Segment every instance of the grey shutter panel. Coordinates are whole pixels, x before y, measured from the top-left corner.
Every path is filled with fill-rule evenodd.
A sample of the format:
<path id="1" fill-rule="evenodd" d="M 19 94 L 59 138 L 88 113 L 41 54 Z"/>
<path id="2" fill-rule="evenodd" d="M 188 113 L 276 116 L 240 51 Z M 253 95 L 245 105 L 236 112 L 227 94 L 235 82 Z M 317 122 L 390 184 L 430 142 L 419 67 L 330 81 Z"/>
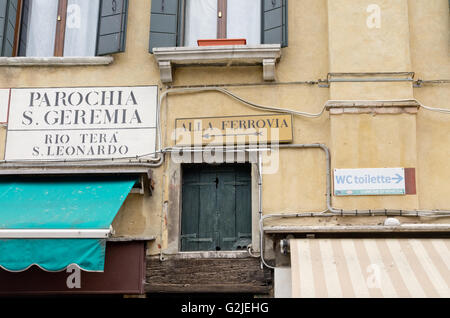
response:
<path id="1" fill-rule="evenodd" d="M 12 56 L 13 54 L 14 41 L 16 21 L 18 2 L 18 0 L 0 0 L 0 48 L 1 56 Z"/>
<path id="2" fill-rule="evenodd" d="M 190 251 L 214 250 L 217 245 L 217 236 L 215 230 L 215 226 L 217 223 L 216 202 L 217 189 L 216 188 L 216 175 L 215 171 L 207 168 L 201 168 L 197 169 L 195 167 L 184 169 L 183 174 L 182 203 L 181 234 L 181 251 Z"/>
<path id="3" fill-rule="evenodd" d="M 152 0 L 151 8 L 150 27 L 149 52 L 152 53 L 154 47 L 175 47 L 179 42 L 179 27 L 180 25 L 179 20 L 181 8 L 180 0 Z"/>
<path id="4" fill-rule="evenodd" d="M 6 28 L 6 22 L 7 4 L 7 0 L 0 0 L 0 52 L 3 53 L 4 32 Z M 1 54 L 2 56 L 4 55 L 2 54 Z"/>
<path id="5" fill-rule="evenodd" d="M 96 55 L 103 55 L 124 52 L 125 48 L 126 32 L 128 5 L 128 0 L 101 0 L 100 4 L 99 21 L 97 33 L 97 44 Z"/>
<path id="6" fill-rule="evenodd" d="M 251 207 L 251 171 L 250 165 L 246 164 L 242 165 L 234 164 L 222 171 L 217 173 L 219 179 L 217 199 L 217 210 L 220 211 L 218 229 L 220 237 L 220 245 L 221 250 L 235 250 L 246 249 L 247 245 L 251 243 L 252 222 Z"/>
<path id="7" fill-rule="evenodd" d="M 28 35 L 28 28 L 29 6 L 29 1 L 23 1 L 22 4 L 22 12 L 21 14 L 22 18 L 20 26 L 20 30 L 18 56 L 26 56 L 26 46 Z"/>
<path id="8" fill-rule="evenodd" d="M 251 168 L 249 164 L 240 165 L 235 164 L 217 166 L 195 165 L 183 169 L 182 201 L 181 230 L 181 251 L 233 250 L 244 249 L 251 243 L 252 222 L 251 195 Z"/>
<path id="9" fill-rule="evenodd" d="M 280 44 L 282 47 L 286 47 L 288 43 L 288 32 L 287 15 L 288 17 L 287 8 L 287 0 L 262 0 L 262 24 L 261 28 L 262 32 L 262 37 L 261 42 L 264 44 Z"/>

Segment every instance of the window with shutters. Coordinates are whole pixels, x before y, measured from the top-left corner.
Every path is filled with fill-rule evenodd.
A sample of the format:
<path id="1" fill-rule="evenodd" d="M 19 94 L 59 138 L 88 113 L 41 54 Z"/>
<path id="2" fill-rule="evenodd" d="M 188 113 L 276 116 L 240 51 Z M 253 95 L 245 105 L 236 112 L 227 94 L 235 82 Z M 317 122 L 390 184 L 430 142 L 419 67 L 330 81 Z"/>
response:
<path id="1" fill-rule="evenodd" d="M 279 44 L 283 47 L 287 45 L 287 0 L 162 0 L 152 0 L 150 36 L 150 52 L 159 47 L 196 46 L 198 39 L 245 38 L 248 45 L 267 44 Z"/>
<path id="2" fill-rule="evenodd" d="M 196 46 L 199 39 L 236 39 L 241 38 L 246 39 L 246 43 L 252 45 L 261 43 L 261 0 L 248 0 L 244 1 L 238 0 L 187 0 L 185 10 L 184 46 Z"/>
<path id="3" fill-rule="evenodd" d="M 252 230 L 251 219 L 251 170 L 249 164 L 224 164 L 222 165 L 187 165 L 183 169 L 182 204 L 181 227 L 181 251 L 219 251 L 245 250 L 251 242 L 251 234 Z"/>
<path id="4" fill-rule="evenodd" d="M 162 83 L 173 83 L 173 68 L 177 66 L 197 64 L 219 66 L 252 65 L 263 66 L 263 78 L 266 82 L 275 80 L 275 66 L 281 56 L 281 48 L 287 46 L 287 0 L 152 0 L 151 7 L 149 52 L 153 54 L 160 71 L 160 78 Z M 211 38 L 223 38 L 246 39 L 246 45 L 222 45 L 223 41 L 215 45 L 197 46 L 197 40 L 211 40 Z"/>
<path id="5" fill-rule="evenodd" d="M 61 56 L 72 57 L 92 56 L 109 54 L 123 51 L 125 44 L 126 21 L 128 0 L 0 0 L 0 43 L 2 56 L 16 56 L 39 57 Z"/>

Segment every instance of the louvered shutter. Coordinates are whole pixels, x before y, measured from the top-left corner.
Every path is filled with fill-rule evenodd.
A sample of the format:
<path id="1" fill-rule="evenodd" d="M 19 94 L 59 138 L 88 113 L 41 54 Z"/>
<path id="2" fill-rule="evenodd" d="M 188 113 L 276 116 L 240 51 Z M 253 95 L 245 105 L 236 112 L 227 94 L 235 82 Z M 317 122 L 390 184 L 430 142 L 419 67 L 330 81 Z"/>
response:
<path id="1" fill-rule="evenodd" d="M 100 2 L 99 21 L 97 33 L 97 44 L 96 55 L 103 55 L 124 52 L 125 48 L 128 5 L 128 0 L 101 0 Z"/>
<path id="2" fill-rule="evenodd" d="M 152 53 L 154 47 L 175 47 L 179 42 L 179 23 L 180 11 L 181 9 L 179 0 L 152 0 L 151 11 L 149 48 L 149 52 Z"/>
<path id="3" fill-rule="evenodd" d="M 14 42 L 16 21 L 18 2 L 18 0 L 0 0 L 0 48 L 1 56 L 6 56 L 8 57 L 13 55 Z"/>
<path id="4" fill-rule="evenodd" d="M 0 0 L 0 52 L 2 53 L 1 55 L 3 56 L 3 50 L 4 36 L 6 23 L 7 3 L 9 1 L 5 0 Z"/>
<path id="5" fill-rule="evenodd" d="M 287 34 L 288 34 L 287 15 L 287 0 L 262 0 L 262 24 L 261 28 L 262 32 L 262 37 L 261 42 L 264 44 L 279 44 L 283 47 L 286 47 L 288 43 L 288 39 Z"/>
<path id="6" fill-rule="evenodd" d="M 190 169 L 185 169 L 183 176 L 182 205 L 181 234 L 181 251 L 191 251 L 214 250 L 218 244 L 217 240 L 216 225 L 217 221 L 216 198 L 216 176 L 215 171 Z"/>
<path id="7" fill-rule="evenodd" d="M 245 250 L 247 245 L 251 243 L 252 222 L 251 193 L 251 174 L 250 165 L 242 165 L 236 164 L 232 165 L 208 166 L 209 165 L 186 167 L 183 171 L 182 202 L 181 231 L 181 251 L 238 250 Z"/>

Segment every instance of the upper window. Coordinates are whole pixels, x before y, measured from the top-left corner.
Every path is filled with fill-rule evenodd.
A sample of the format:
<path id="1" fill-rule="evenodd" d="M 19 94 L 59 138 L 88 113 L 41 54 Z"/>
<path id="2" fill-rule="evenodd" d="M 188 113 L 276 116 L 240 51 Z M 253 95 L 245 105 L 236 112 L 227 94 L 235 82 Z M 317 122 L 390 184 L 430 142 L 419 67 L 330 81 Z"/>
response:
<path id="1" fill-rule="evenodd" d="M 65 1 L 57 0 L 25 0 L 23 3 L 23 14 L 22 18 L 19 51 L 19 56 L 95 56 L 96 37 L 98 21 L 99 0 L 69 0 Z"/>
<path id="2" fill-rule="evenodd" d="M 280 44 L 287 47 L 287 0 L 163 0 L 152 0 L 150 43 L 150 53 L 154 47 L 197 46 L 197 41 L 202 39 L 245 38 L 248 45 L 261 44 Z"/>
<path id="3" fill-rule="evenodd" d="M 185 19 L 184 46 L 197 46 L 197 39 L 245 38 L 248 44 L 261 44 L 261 16 L 260 12 L 261 0 L 186 0 Z"/>
<path id="4" fill-rule="evenodd" d="M 0 45 L 2 56 L 20 56 L 39 57 L 62 56 L 91 56 L 122 52 L 124 48 L 126 24 L 127 0 L 0 0 Z"/>

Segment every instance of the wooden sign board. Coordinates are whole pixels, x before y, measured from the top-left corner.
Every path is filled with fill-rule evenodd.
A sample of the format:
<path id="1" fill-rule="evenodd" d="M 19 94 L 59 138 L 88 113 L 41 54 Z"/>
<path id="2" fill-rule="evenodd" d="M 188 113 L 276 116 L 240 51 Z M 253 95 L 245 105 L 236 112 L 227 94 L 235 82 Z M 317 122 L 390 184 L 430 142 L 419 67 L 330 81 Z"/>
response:
<path id="1" fill-rule="evenodd" d="M 334 169 L 334 195 L 339 196 L 379 195 L 395 195 L 416 194 L 415 172 L 415 168 L 364 168 L 362 169 Z"/>
<path id="2" fill-rule="evenodd" d="M 186 118 L 176 119 L 174 137 L 177 145 L 223 145 L 252 144 L 288 143 L 293 141 L 293 121 L 291 115 L 269 115 L 239 116 L 218 117 Z"/>

